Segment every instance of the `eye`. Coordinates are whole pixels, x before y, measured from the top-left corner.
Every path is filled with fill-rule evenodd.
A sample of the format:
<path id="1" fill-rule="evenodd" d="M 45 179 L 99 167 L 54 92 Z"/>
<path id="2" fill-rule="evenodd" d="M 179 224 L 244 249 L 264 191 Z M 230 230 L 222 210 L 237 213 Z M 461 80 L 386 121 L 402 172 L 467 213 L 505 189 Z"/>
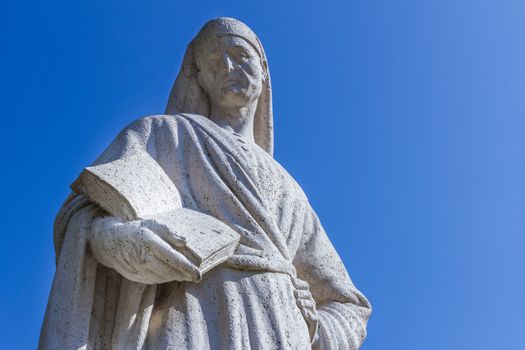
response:
<path id="1" fill-rule="evenodd" d="M 247 52 L 243 50 L 239 50 L 236 56 L 237 56 L 237 59 L 242 60 L 246 60 L 250 58 L 249 52 L 248 54 Z"/>

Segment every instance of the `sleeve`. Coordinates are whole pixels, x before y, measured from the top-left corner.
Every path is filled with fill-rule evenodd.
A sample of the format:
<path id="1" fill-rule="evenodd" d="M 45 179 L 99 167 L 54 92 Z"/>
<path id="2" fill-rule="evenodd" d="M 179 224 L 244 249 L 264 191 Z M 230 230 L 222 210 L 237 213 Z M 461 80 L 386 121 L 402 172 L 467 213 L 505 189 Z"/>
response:
<path id="1" fill-rule="evenodd" d="M 106 163 L 120 158 L 125 156 L 142 152 L 151 152 L 152 144 L 152 139 L 153 117 L 145 117 L 135 121 L 122 130 L 119 134 L 93 164 L 94 165 Z M 67 226 L 73 214 L 77 210 L 89 205 L 90 203 L 87 199 L 73 192 L 69 196 L 64 202 L 55 219 L 54 226 L 54 242 L 56 257 L 56 261 L 58 262 L 61 252 Z"/>
<path id="2" fill-rule="evenodd" d="M 125 157 L 141 153 L 149 154 L 154 157 L 155 151 L 155 130 L 157 125 L 160 124 L 160 118 L 157 116 L 147 116 L 139 119 L 133 122 L 123 129 L 105 150 L 96 160 L 92 165 L 104 164 Z"/>
<path id="3" fill-rule="evenodd" d="M 297 277 L 309 283 L 312 296 L 317 306 L 318 318 L 318 330 L 313 342 L 313 349 L 334 350 L 358 350 L 366 336 L 366 325 L 371 312 L 371 305 L 361 292 L 354 286 L 340 258 L 322 227 L 316 214 L 310 209 L 305 220 L 303 233 L 293 264 L 297 271 Z"/>

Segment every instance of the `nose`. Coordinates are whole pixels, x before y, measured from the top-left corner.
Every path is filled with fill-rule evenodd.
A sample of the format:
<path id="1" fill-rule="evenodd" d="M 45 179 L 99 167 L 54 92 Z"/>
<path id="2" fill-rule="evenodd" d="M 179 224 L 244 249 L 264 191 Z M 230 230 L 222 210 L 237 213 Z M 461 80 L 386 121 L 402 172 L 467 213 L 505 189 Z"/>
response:
<path id="1" fill-rule="evenodd" d="M 225 65 L 225 66 L 228 72 L 229 72 L 233 71 L 234 67 L 233 62 L 230 56 L 226 53 L 225 53 L 223 57 Z"/>

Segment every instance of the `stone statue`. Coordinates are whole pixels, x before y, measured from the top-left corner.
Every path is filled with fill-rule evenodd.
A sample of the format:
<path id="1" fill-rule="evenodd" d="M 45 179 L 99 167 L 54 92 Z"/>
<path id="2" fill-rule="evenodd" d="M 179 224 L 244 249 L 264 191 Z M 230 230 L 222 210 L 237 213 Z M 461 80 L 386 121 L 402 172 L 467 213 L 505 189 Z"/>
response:
<path id="1" fill-rule="evenodd" d="M 124 221 L 110 215 L 84 197 L 74 193 L 65 201 L 55 221 L 54 233 L 57 267 L 40 338 L 39 349 L 239 349 L 358 349 L 365 338 L 367 322 L 371 309 L 367 300 L 353 285 L 341 261 L 299 185 L 273 158 L 273 120 L 270 75 L 264 50 L 257 36 L 244 24 L 232 18 L 218 18 L 207 23 L 188 46 L 180 72 L 174 84 L 165 115 L 143 117 L 126 127 L 94 163 L 99 164 L 142 154 L 153 157 L 173 182 L 182 200 L 182 206 L 220 220 L 241 235 L 240 242 L 233 255 L 223 263 L 200 276 L 189 261 L 181 258 L 176 246 L 171 244 L 167 254 L 174 259 L 162 259 L 158 249 L 167 245 L 158 233 L 141 225 L 140 220 Z"/>

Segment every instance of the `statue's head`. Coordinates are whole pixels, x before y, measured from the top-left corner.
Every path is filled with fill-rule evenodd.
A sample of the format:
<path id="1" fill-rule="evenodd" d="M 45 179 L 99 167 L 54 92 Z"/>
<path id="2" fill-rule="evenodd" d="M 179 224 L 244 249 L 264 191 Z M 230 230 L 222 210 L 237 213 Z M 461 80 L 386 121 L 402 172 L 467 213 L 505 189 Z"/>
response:
<path id="1" fill-rule="evenodd" d="M 219 18 L 206 23 L 194 40 L 194 51 L 196 64 L 198 69 L 197 80 L 201 88 L 207 93 L 211 104 L 240 107 L 247 105 L 258 99 L 261 94 L 264 81 L 267 75 L 267 64 L 263 57 L 261 47 L 256 36 L 243 22 L 230 18 Z"/>
<path id="2" fill-rule="evenodd" d="M 262 46 L 256 35 L 247 25 L 233 18 L 222 17 L 207 22 L 188 46 L 185 54 L 180 72 L 172 89 L 166 110 L 166 114 L 187 113 L 198 114 L 209 117 L 212 104 L 227 106 L 243 107 L 257 100 L 257 106 L 254 119 L 254 134 L 255 142 L 269 153 L 273 155 L 273 119 L 270 76 L 265 54 Z"/>

